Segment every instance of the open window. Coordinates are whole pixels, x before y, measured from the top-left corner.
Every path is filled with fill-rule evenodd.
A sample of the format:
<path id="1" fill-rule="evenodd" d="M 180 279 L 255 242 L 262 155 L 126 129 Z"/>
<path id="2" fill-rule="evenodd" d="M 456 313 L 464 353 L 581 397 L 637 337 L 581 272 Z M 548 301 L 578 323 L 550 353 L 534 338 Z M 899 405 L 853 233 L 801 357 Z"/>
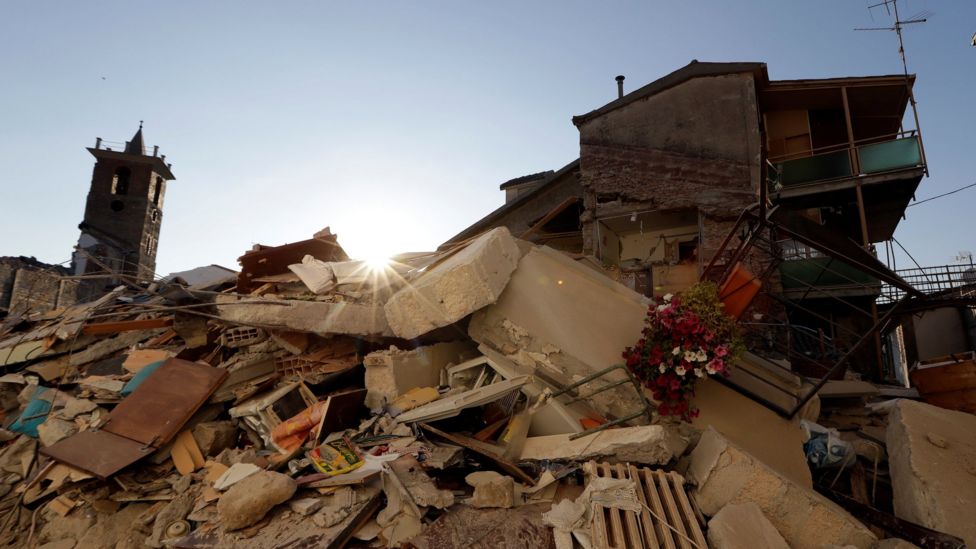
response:
<path id="1" fill-rule="evenodd" d="M 131 171 L 128 167 L 119 167 L 113 175 L 111 191 L 112 195 L 125 195 L 128 193 Z"/>

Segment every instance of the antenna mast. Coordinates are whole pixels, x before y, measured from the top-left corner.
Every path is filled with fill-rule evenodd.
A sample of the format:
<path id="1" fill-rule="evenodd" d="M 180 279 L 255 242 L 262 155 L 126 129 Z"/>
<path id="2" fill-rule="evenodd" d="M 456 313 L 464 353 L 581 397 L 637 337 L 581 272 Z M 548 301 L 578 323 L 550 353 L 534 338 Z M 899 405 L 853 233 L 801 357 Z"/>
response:
<path id="1" fill-rule="evenodd" d="M 902 33 L 902 26 L 912 24 L 925 23 L 933 13 L 926 11 L 920 13 L 907 20 L 901 20 L 898 10 L 898 0 L 883 0 L 875 4 L 868 6 L 869 11 L 874 8 L 884 6 L 890 16 L 894 11 L 894 24 L 890 27 L 855 28 L 854 31 L 894 31 L 897 35 L 899 46 L 899 54 L 902 61 L 909 101 L 912 109 L 914 121 L 926 176 L 930 175 L 928 165 L 925 161 L 924 146 L 922 140 L 916 101 L 914 97 L 913 88 L 909 83 L 909 75 Z"/>

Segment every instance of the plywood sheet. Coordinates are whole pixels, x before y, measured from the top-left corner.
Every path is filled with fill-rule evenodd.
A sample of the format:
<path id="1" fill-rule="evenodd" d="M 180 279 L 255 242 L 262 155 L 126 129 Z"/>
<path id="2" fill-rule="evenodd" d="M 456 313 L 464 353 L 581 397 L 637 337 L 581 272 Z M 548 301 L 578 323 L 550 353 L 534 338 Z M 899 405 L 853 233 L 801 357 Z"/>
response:
<path id="1" fill-rule="evenodd" d="M 41 449 L 41 453 L 54 459 L 105 479 L 116 473 L 125 467 L 149 455 L 156 449 L 105 431 L 82 431 L 49 447 Z"/>
<path id="2" fill-rule="evenodd" d="M 208 399 L 227 375 L 227 370 L 177 359 L 170 358 L 113 410 L 104 429 L 118 435 L 141 443 L 158 447 L 173 438 L 190 418 Z"/>

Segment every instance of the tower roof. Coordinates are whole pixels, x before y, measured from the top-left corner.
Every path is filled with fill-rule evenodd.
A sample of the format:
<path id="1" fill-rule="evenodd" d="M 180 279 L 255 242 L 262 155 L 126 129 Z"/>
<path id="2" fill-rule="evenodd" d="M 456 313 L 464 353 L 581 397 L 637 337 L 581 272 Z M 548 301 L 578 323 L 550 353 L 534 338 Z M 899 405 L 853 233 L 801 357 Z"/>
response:
<path id="1" fill-rule="evenodd" d="M 131 140 L 126 143 L 125 153 L 143 155 L 145 154 L 144 142 L 142 132 L 142 121 L 140 121 L 139 128 Z"/>

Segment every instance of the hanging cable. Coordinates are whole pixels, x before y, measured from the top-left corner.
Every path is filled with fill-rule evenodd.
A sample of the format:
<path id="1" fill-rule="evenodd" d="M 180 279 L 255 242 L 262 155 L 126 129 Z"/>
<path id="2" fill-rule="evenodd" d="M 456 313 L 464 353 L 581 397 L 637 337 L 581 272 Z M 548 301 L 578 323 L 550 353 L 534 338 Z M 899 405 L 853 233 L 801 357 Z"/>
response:
<path id="1" fill-rule="evenodd" d="M 956 193 L 969 188 L 976 187 L 976 182 L 965 186 L 943 194 L 938 195 L 925 199 L 916 202 L 907 206 L 907 207 L 911 207 L 915 206 L 940 198 Z"/>

